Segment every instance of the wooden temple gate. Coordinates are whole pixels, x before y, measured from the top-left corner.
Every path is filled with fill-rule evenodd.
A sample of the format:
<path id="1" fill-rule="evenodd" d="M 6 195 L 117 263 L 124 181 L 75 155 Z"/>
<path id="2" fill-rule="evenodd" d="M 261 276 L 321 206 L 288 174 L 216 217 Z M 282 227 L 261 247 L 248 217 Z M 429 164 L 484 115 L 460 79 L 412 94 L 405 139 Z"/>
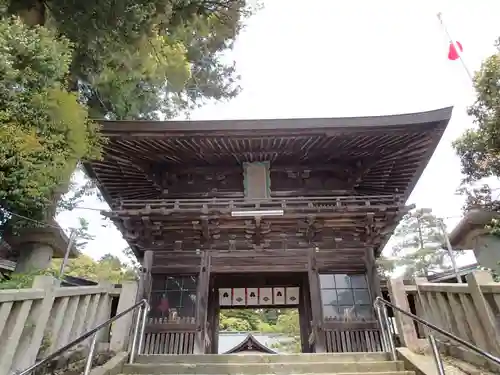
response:
<path id="1" fill-rule="evenodd" d="M 211 263 L 221 257 L 220 253 L 212 254 L 209 250 L 198 255 L 200 262 L 200 271 L 198 275 L 145 275 L 153 280 L 152 292 L 144 296 L 151 301 L 153 308 L 147 329 L 145 346 L 147 354 L 158 354 L 217 353 L 219 318 L 220 310 L 226 308 L 298 308 L 299 314 L 302 352 L 342 352 L 381 351 L 380 334 L 371 310 L 371 304 L 375 291 L 364 273 L 351 275 L 335 273 L 318 273 L 316 251 L 303 251 L 296 259 L 303 258 L 302 262 L 296 262 L 296 270 L 290 272 L 211 272 Z M 356 313 L 349 305 L 324 317 L 324 309 L 335 307 L 324 304 L 329 293 L 340 292 L 351 292 L 357 303 L 354 307 L 360 310 Z M 187 308 L 185 304 L 178 309 L 171 307 L 169 302 L 164 302 L 163 297 L 169 294 L 169 280 L 181 285 L 181 291 L 173 294 L 187 294 L 197 301 Z M 328 288 L 335 285 L 335 278 L 356 288 L 336 289 Z M 258 254 L 269 261 L 270 254 Z M 364 316 L 359 321 L 355 316 Z M 285 256 L 279 253 L 275 256 Z"/>
<path id="2" fill-rule="evenodd" d="M 372 307 L 373 300 L 380 292 L 375 260 L 401 217 L 411 208 L 405 202 L 449 121 L 451 109 L 418 114 L 364 118 L 186 122 L 151 122 L 103 121 L 103 133 L 109 137 L 102 160 L 85 163 L 87 172 L 96 179 L 112 210 L 103 214 L 111 219 L 121 231 L 143 266 L 139 298 L 148 298 L 152 305 L 145 341 L 146 354 L 217 353 L 218 319 L 220 308 L 294 307 L 299 310 L 303 352 L 381 351 L 380 336 Z"/>

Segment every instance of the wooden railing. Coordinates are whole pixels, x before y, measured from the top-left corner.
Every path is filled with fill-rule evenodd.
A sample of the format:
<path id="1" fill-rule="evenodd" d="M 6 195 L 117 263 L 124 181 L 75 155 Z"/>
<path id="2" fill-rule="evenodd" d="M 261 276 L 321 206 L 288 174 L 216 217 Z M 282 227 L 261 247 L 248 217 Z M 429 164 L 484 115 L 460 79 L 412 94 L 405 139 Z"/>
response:
<path id="1" fill-rule="evenodd" d="M 450 283 L 432 283 L 423 278 L 416 278 L 414 285 L 405 285 L 401 279 L 393 279 L 388 282 L 389 296 L 392 303 L 467 341 L 480 348 L 495 355 L 500 357 L 500 283 L 494 282 L 490 273 L 486 271 L 477 271 L 467 277 L 467 283 L 458 284 Z M 402 314 L 389 312 L 394 316 L 395 332 L 402 345 L 414 350 L 421 350 L 426 344 L 425 338 L 427 333 L 423 328 Z M 487 365 L 485 360 L 462 348 L 457 347 L 455 343 L 448 342 L 445 337 L 436 334 L 437 338 L 451 355 L 478 365 Z"/>
<path id="2" fill-rule="evenodd" d="M 121 288 L 116 288 L 109 284 L 102 284 L 95 286 L 71 287 L 60 287 L 58 282 L 52 276 L 36 276 L 32 288 L 15 290 L 0 290 L 0 374 L 10 374 L 28 367 L 38 359 L 44 357 L 67 344 L 96 326 L 106 321 L 116 313 L 128 307 L 135 302 L 137 287 L 134 282 L 123 284 Z M 109 331 L 102 331 L 97 342 L 106 344 L 111 350 L 124 350 L 127 343 L 125 342 L 132 319 L 115 324 Z M 90 345 L 88 340 L 83 346 Z"/>
<path id="3" fill-rule="evenodd" d="M 112 205 L 113 211 L 105 211 L 101 213 L 108 217 L 116 217 L 124 215 L 147 215 L 158 214 L 165 215 L 178 213 L 229 214 L 234 211 L 247 210 L 283 210 L 288 213 L 299 212 L 332 213 L 345 211 L 347 207 L 353 212 L 363 212 L 367 210 L 374 212 L 399 209 L 405 207 L 400 195 L 361 195 L 359 196 L 315 197 L 299 197 L 252 199 L 239 198 L 233 199 L 216 198 L 210 199 L 184 199 L 174 200 L 170 199 L 154 200 L 119 200 Z"/>

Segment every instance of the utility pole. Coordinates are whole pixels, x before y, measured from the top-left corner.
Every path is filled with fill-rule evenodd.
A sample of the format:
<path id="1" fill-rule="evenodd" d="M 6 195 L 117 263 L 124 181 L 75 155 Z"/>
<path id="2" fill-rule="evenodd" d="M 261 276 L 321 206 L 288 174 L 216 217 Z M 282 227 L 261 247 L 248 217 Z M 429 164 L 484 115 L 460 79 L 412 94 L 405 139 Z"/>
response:
<path id="1" fill-rule="evenodd" d="M 61 282 L 64 275 L 64 273 L 65 267 L 69 258 L 70 253 L 77 236 L 77 230 L 73 228 L 71 231 L 66 251 L 62 262 L 60 268 L 58 278 Z"/>
<path id="2" fill-rule="evenodd" d="M 452 265 L 456 278 L 458 283 L 462 283 L 462 279 L 460 275 L 459 274 L 458 268 L 455 259 L 455 255 L 450 242 L 448 234 L 447 234 L 443 219 L 438 219 L 439 226 L 442 232 L 443 236 L 444 237 L 447 249 Z"/>

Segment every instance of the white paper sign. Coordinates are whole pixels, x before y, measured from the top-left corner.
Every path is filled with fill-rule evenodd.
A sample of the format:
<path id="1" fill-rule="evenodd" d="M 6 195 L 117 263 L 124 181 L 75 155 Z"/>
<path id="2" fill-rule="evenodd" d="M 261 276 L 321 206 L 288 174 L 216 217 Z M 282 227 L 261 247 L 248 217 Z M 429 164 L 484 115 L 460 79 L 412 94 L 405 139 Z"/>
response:
<path id="1" fill-rule="evenodd" d="M 280 305 L 284 305 L 285 303 L 285 288 L 281 287 L 277 288 L 273 288 L 274 300 L 274 304 Z"/>
<path id="2" fill-rule="evenodd" d="M 232 290 L 229 288 L 220 288 L 219 291 L 219 305 L 222 306 L 231 306 L 232 302 L 231 294 Z"/>
<path id="3" fill-rule="evenodd" d="M 247 288 L 246 291 L 247 301 L 246 299 L 246 304 L 251 306 L 255 306 L 259 304 L 259 300 L 258 295 L 259 297 L 258 291 L 259 293 L 258 288 Z"/>
<path id="4" fill-rule="evenodd" d="M 233 291 L 233 301 L 232 301 L 234 306 L 242 306 L 246 304 L 246 300 L 245 295 L 246 289 L 244 288 L 234 288 Z"/>
<path id="5" fill-rule="evenodd" d="M 286 290 L 286 304 L 289 305 L 297 305 L 299 302 L 299 287 L 287 287 Z"/>
<path id="6" fill-rule="evenodd" d="M 272 305 L 273 303 L 273 295 L 272 288 L 259 288 L 259 304 L 262 305 Z"/>

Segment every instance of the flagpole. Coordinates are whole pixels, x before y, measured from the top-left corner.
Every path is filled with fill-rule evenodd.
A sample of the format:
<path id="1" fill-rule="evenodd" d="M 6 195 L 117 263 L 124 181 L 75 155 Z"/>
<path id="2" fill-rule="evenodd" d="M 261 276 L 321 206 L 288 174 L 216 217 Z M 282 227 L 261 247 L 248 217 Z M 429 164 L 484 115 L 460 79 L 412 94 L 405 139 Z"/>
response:
<path id="1" fill-rule="evenodd" d="M 462 56 L 461 51 L 461 50 L 454 40 L 451 36 L 446 25 L 445 24 L 442 18 L 442 14 L 440 11 L 438 14 L 437 12 L 437 17 L 440 23 L 450 42 L 453 46 L 466 73 L 471 81 L 472 82 L 474 82 L 474 78 L 471 72 L 467 66 Z"/>

